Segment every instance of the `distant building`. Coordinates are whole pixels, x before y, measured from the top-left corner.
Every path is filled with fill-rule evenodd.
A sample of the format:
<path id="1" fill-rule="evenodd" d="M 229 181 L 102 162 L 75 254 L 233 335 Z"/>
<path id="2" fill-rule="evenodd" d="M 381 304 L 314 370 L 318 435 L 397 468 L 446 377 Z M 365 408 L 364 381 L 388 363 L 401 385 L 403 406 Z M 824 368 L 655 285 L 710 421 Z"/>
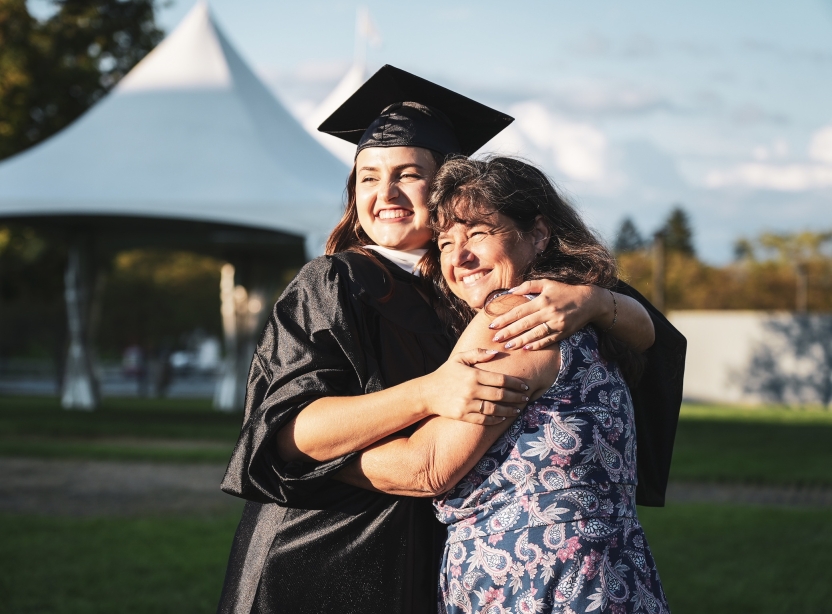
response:
<path id="1" fill-rule="evenodd" d="M 798 314 L 785 312 L 729 311 L 676 311 L 670 313 L 669 319 L 688 339 L 684 386 L 684 398 L 693 401 L 753 404 L 770 403 L 825 405 L 832 403 L 832 314 Z"/>

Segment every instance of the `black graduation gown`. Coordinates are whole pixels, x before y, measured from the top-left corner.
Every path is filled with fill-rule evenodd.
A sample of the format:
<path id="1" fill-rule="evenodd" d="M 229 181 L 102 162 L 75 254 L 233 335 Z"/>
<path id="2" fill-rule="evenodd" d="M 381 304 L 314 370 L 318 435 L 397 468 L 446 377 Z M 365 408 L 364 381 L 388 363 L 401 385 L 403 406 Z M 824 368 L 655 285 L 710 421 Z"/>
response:
<path id="1" fill-rule="evenodd" d="M 659 507 L 664 506 L 673 448 L 682 398 L 683 379 L 686 348 L 686 339 L 648 300 L 628 284 L 619 281 L 614 290 L 637 300 L 646 308 L 651 317 L 655 331 L 655 342 L 646 352 L 646 363 L 643 376 L 636 388 L 631 391 L 633 400 L 637 442 L 637 463 L 638 481 L 635 500 L 639 505 Z"/>
<path id="2" fill-rule="evenodd" d="M 352 396 L 376 391 L 434 371 L 445 361 L 454 345 L 435 313 L 415 288 L 416 279 L 388 261 L 386 270 L 361 254 L 344 253 L 315 259 L 303 267 L 275 305 L 256 350 L 250 370 L 242 431 L 222 484 L 223 491 L 248 500 L 234 540 L 219 609 L 219 613 L 384 613 L 420 614 L 434 611 L 444 528 L 433 516 L 430 499 L 400 497 L 368 491 L 330 479 L 332 475 L 354 459 L 355 453 L 324 463 L 284 463 L 276 452 L 275 433 L 312 401 L 325 396 Z"/>

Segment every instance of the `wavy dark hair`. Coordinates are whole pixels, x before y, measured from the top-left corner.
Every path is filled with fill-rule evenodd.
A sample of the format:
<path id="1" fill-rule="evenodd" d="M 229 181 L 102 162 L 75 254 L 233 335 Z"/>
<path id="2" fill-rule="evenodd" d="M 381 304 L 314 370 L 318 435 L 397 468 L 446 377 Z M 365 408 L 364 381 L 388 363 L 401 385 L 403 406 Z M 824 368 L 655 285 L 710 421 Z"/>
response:
<path id="1" fill-rule="evenodd" d="M 447 160 L 434 177 L 429 204 L 431 225 L 436 232 L 446 230 L 456 223 L 470 225 L 485 220 L 497 212 L 511 219 L 521 235 L 531 231 L 540 215 L 549 231 L 550 239 L 545 250 L 529 263 L 523 274 L 525 280 L 550 279 L 573 285 L 595 285 L 612 290 L 618 282 L 618 270 L 614 257 L 576 211 L 558 192 L 551 180 L 538 168 L 520 159 L 500 156 L 479 160 L 457 157 Z M 431 280 L 448 307 L 439 312 L 457 335 L 461 333 L 476 312 L 452 293 L 441 273 L 438 249 L 434 243 L 429 253 L 432 257 L 423 268 L 423 274 Z M 644 366 L 644 358 L 625 344 L 599 330 L 599 347 L 604 358 L 617 362 L 627 382 L 633 387 L 640 377 Z"/>

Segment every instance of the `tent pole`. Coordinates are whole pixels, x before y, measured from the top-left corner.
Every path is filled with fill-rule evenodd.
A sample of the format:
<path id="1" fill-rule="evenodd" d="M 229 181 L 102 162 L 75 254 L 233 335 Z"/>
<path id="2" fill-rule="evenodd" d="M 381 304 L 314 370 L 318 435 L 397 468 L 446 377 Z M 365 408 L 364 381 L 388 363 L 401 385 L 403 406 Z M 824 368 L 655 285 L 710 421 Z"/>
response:
<path id="1" fill-rule="evenodd" d="M 213 403 L 215 409 L 228 412 L 239 410 L 242 406 L 242 400 L 238 398 L 239 379 L 238 356 L 238 338 L 235 293 L 235 266 L 228 263 L 222 266 L 220 284 L 221 313 L 224 341 L 224 356 L 216 386 Z"/>
<path id="2" fill-rule="evenodd" d="M 65 286 L 65 299 L 68 322 L 69 342 L 65 364 L 61 403 L 65 409 L 93 410 L 99 405 L 98 386 L 93 368 L 89 342 L 89 314 L 91 249 L 88 237 L 74 236 L 70 242 L 67 265 L 64 278 Z"/>

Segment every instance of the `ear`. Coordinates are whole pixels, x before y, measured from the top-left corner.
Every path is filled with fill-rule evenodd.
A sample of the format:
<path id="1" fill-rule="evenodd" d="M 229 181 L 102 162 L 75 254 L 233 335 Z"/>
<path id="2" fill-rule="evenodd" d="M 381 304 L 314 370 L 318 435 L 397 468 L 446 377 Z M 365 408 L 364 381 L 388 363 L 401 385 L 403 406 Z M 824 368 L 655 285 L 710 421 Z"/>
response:
<path id="1" fill-rule="evenodd" d="M 534 226 L 531 232 L 536 253 L 542 253 L 547 248 L 551 235 L 550 229 L 546 224 L 542 215 L 537 215 Z"/>

